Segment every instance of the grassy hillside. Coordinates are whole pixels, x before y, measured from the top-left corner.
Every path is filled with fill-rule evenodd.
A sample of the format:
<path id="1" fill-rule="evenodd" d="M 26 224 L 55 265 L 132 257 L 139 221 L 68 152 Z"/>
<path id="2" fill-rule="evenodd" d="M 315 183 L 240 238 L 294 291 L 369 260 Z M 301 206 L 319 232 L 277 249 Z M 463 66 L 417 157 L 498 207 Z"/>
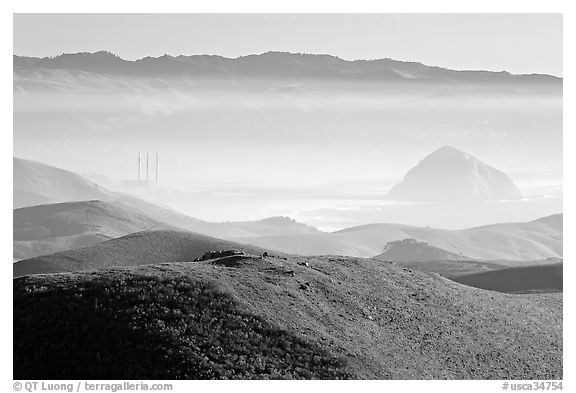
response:
<path id="1" fill-rule="evenodd" d="M 13 210 L 13 257 L 19 259 L 25 259 L 93 245 L 103 241 L 140 231 L 160 229 L 176 229 L 166 224 L 137 213 L 128 209 L 119 207 L 109 203 L 98 201 L 82 201 L 32 206 Z"/>
<path id="2" fill-rule="evenodd" d="M 331 355 L 317 344 L 300 338 L 273 325 L 246 310 L 230 295 L 217 290 L 214 285 L 185 276 L 164 279 L 142 275 L 107 274 L 94 279 L 58 280 L 55 287 L 31 294 L 22 291 L 30 282 L 18 282 L 15 292 L 15 359 L 14 376 L 19 379 L 35 378 L 56 379 L 266 379 L 308 379 L 312 378 L 339 379 L 348 377 L 344 369 L 344 361 Z M 44 322 L 35 329 L 28 329 L 39 317 Z"/>
<path id="3" fill-rule="evenodd" d="M 500 270 L 458 276 L 451 278 L 457 282 L 474 287 L 503 292 L 509 292 L 513 293 L 524 292 L 555 292 L 563 290 L 563 263 L 558 264 L 518 267 Z"/>
<path id="4" fill-rule="evenodd" d="M 325 257 L 297 257 L 262 259 L 247 257 L 231 257 L 194 263 L 174 263 L 55 275 L 39 275 L 14 279 L 15 379 L 59 378 L 264 378 L 271 377 L 405 379 L 419 378 L 492 379 L 562 379 L 562 294 L 510 295 L 468 287 L 433 274 L 412 271 L 393 264 L 368 259 Z"/>
<path id="5" fill-rule="evenodd" d="M 14 263 L 13 268 L 14 277 L 32 274 L 69 272 L 118 266 L 127 266 L 167 262 L 190 262 L 211 250 L 240 249 L 259 255 L 265 251 L 257 248 L 194 233 L 171 231 L 147 231 L 132 234 L 100 243 L 89 247 L 66 251 L 24 260 Z"/>

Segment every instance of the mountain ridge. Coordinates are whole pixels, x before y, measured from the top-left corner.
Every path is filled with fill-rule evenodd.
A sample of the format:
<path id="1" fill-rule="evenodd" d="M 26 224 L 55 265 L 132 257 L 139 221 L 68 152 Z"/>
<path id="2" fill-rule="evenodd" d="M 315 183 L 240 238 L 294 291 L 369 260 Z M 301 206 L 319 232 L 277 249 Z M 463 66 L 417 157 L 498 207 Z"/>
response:
<path id="1" fill-rule="evenodd" d="M 108 51 L 65 53 L 50 57 L 37 57 L 13 55 L 13 70 L 21 70 L 35 68 L 68 68 L 94 72 L 99 69 L 108 73 L 125 73 L 130 68 L 143 74 L 150 73 L 156 66 L 156 73 L 186 73 L 192 71 L 199 75 L 225 77 L 235 73 L 244 76 L 263 75 L 287 76 L 297 74 L 319 77 L 318 71 L 332 71 L 332 77 L 348 78 L 353 76 L 360 79 L 373 80 L 383 79 L 388 80 L 406 81 L 411 79 L 455 81 L 476 80 L 504 82 L 509 81 L 535 81 L 547 83 L 555 83 L 562 82 L 563 78 L 551 75 L 534 73 L 528 74 L 512 74 L 506 71 L 466 70 L 457 70 L 438 66 L 428 65 L 414 61 L 404 61 L 388 58 L 347 60 L 328 54 L 312 54 L 272 51 L 233 58 L 217 55 L 180 55 L 176 56 L 166 55 L 156 57 L 148 56 L 133 60 L 127 60 Z M 163 72 L 159 72 L 161 66 L 167 67 Z"/>

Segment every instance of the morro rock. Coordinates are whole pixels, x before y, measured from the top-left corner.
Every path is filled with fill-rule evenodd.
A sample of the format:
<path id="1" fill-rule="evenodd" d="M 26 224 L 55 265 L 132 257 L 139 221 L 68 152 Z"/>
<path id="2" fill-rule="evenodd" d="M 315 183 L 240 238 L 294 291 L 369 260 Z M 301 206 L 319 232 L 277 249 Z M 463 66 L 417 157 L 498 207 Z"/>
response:
<path id="1" fill-rule="evenodd" d="M 521 194 L 518 188 L 506 174 L 488 165 L 471 155 L 452 147 L 444 146 L 425 157 L 419 164 L 407 172 L 402 182 L 393 187 L 388 194 L 388 198 L 396 200 L 429 201 L 495 200 L 508 200 L 521 198 Z"/>

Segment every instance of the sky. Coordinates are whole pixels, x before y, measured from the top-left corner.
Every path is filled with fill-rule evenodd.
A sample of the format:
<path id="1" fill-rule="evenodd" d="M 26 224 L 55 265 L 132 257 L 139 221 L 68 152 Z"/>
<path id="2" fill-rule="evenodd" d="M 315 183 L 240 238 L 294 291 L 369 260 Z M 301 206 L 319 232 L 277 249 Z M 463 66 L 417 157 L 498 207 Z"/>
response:
<path id="1" fill-rule="evenodd" d="M 370 59 L 387 57 L 456 69 L 478 69 L 516 73 L 541 73 L 562 76 L 562 14 L 557 14 L 14 14 L 14 54 L 41 57 L 75 52 L 107 50 L 127 59 L 137 59 L 145 56 L 211 54 L 233 57 L 270 51 L 284 51 L 306 53 L 326 53 L 348 59 Z"/>

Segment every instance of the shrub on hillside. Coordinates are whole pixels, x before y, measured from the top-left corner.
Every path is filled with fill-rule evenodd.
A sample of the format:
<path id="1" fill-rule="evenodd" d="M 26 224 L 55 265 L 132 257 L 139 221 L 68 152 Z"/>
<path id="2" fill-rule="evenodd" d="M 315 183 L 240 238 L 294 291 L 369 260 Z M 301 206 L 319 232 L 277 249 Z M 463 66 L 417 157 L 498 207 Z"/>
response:
<path id="1" fill-rule="evenodd" d="M 218 291 L 212 284 L 194 280 L 185 276 L 169 279 L 162 279 L 146 276 L 110 276 L 72 281 L 63 284 L 42 287 L 24 286 L 24 290 L 14 290 L 14 379 L 239 379 L 300 378 L 334 379 L 347 378 L 344 361 L 334 357 L 318 345 L 273 326 L 262 319 L 245 311 L 230 295 Z"/>

